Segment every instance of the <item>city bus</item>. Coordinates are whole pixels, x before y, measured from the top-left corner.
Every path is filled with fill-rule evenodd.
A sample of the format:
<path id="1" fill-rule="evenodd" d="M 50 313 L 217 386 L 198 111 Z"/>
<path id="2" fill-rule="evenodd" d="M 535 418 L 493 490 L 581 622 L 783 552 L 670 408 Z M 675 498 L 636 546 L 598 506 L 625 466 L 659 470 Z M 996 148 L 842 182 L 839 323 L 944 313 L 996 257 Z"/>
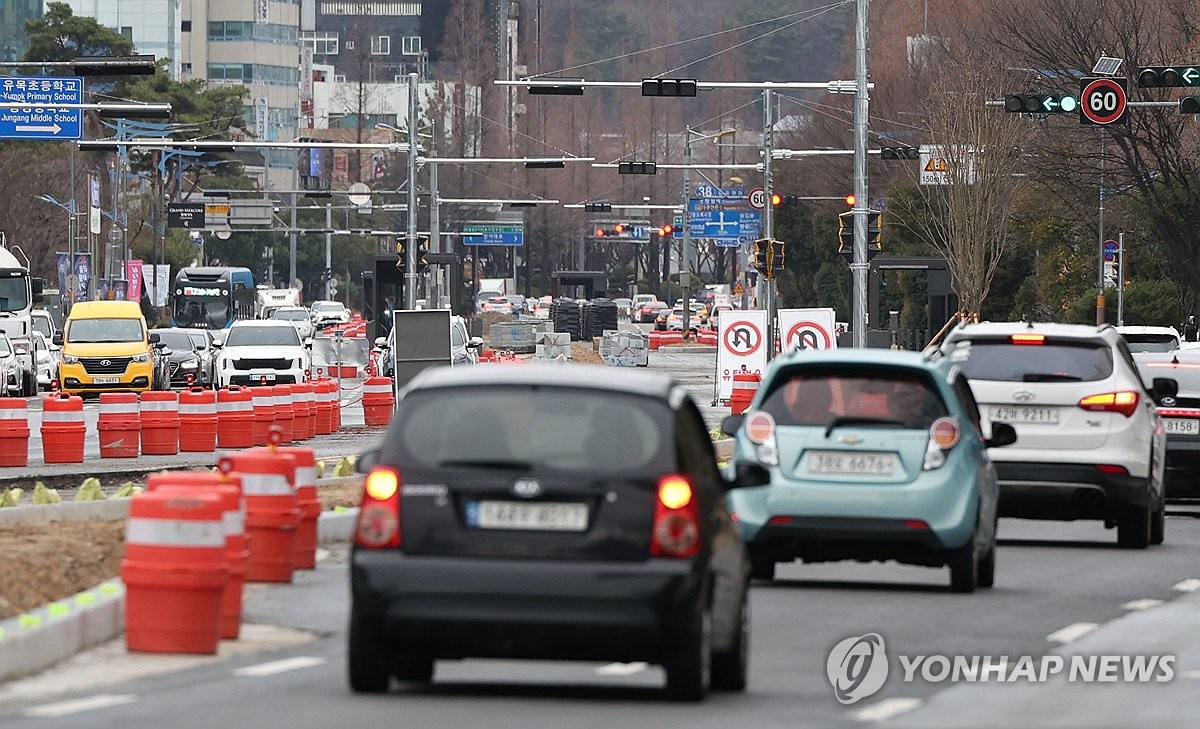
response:
<path id="1" fill-rule="evenodd" d="M 248 268 L 236 267 L 186 267 L 176 275 L 174 290 L 173 326 L 186 328 L 221 329 L 230 327 L 235 320 L 255 318 L 256 291 L 251 272 Z"/>

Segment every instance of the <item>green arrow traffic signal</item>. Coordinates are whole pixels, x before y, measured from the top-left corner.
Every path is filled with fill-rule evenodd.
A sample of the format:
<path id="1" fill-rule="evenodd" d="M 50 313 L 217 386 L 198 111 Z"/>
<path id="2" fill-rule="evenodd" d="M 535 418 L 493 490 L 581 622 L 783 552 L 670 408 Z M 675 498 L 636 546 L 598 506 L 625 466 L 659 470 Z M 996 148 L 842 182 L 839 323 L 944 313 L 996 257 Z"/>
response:
<path id="1" fill-rule="evenodd" d="M 1156 66 L 1138 68 L 1138 85 L 1143 88 L 1164 87 L 1181 87 L 1200 86 L 1200 66 L 1178 66 L 1174 67 Z"/>
<path id="2" fill-rule="evenodd" d="M 1057 94 L 1013 94 L 1005 96 L 1004 102 L 1005 110 L 1011 113 L 1040 113 L 1045 114 L 1078 112 L 1079 104 L 1077 97 L 1071 95 Z"/>

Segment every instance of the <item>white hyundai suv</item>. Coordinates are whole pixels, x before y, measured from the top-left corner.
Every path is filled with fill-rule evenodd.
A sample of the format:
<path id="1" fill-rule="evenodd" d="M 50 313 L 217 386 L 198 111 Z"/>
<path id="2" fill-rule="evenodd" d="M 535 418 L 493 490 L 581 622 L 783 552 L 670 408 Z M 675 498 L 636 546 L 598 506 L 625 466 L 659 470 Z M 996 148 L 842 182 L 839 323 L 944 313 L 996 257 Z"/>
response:
<path id="1" fill-rule="evenodd" d="M 1118 544 L 1135 549 L 1162 542 L 1164 529 L 1164 477 L 1166 436 L 1155 405 L 1161 397 L 1173 397 L 1178 389 L 1174 379 L 1156 378 L 1150 391 L 1144 385 L 1128 346 L 1114 327 L 1019 322 L 963 324 L 951 331 L 940 351 L 960 363 L 979 405 L 984 420 L 1012 423 L 1018 434 L 1017 445 L 991 453 L 1000 482 L 1000 516 L 1054 520 L 1103 519 L 1107 528 L 1117 527 Z"/>
<path id="2" fill-rule="evenodd" d="M 307 380 L 310 368 L 310 353 L 301 340 L 296 328 L 286 320 L 242 320 L 234 322 L 219 347 L 215 371 L 218 389 L 234 384 L 246 386 L 302 383 Z"/>

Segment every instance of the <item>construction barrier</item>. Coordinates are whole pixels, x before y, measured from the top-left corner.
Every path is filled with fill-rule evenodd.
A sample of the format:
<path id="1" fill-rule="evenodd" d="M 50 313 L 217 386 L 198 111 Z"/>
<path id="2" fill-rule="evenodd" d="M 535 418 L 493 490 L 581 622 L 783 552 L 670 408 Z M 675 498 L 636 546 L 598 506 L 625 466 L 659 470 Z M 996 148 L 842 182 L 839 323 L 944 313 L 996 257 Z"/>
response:
<path id="1" fill-rule="evenodd" d="M 294 447 L 277 447 L 274 452 L 290 455 L 294 458 L 295 466 L 293 481 L 295 488 L 297 503 L 301 517 L 295 540 L 294 569 L 314 569 L 316 565 L 317 533 L 318 520 L 322 510 L 317 489 L 317 474 L 315 454 L 312 448 Z"/>
<path id="2" fill-rule="evenodd" d="M 266 446 L 269 442 L 269 436 L 275 417 L 274 396 L 273 387 L 249 387 L 252 398 L 253 426 L 252 431 L 252 445 L 257 446 Z"/>
<path id="3" fill-rule="evenodd" d="M 179 393 L 179 416 L 180 420 L 179 449 L 183 452 L 212 452 L 216 449 L 218 420 L 217 411 L 217 392 L 208 389 L 195 387 Z"/>
<path id="4" fill-rule="evenodd" d="M 290 385 L 275 385 L 270 387 L 273 395 L 274 411 L 274 425 L 280 429 L 280 444 L 286 444 L 292 442 L 295 438 L 294 426 L 295 412 Z"/>
<path id="5" fill-rule="evenodd" d="M 717 344 L 717 333 L 712 330 L 707 330 L 701 329 L 696 334 L 696 340 L 698 344 L 714 346 Z"/>
<path id="6" fill-rule="evenodd" d="M 178 398 L 175 392 L 145 391 L 140 394 L 141 444 L 142 455 L 176 455 L 179 451 L 180 427 L 180 419 Z"/>
<path id="7" fill-rule="evenodd" d="M 0 466 L 9 467 L 24 467 L 28 465 L 28 443 L 30 435 L 28 420 L 27 400 L 23 398 L 0 398 Z"/>
<path id="8" fill-rule="evenodd" d="M 86 433 L 82 398 L 63 393 L 43 398 L 43 406 L 41 430 L 44 462 L 48 464 L 69 463 L 82 463 L 84 459 L 84 444 Z"/>
<path id="9" fill-rule="evenodd" d="M 97 425 L 101 458 L 136 458 L 140 451 L 140 431 L 141 423 L 138 396 L 133 393 L 101 393 L 99 400 L 99 413 Z"/>
<path id="10" fill-rule="evenodd" d="M 395 404 L 391 377 L 375 377 L 366 379 L 363 385 L 362 404 L 365 424 L 369 427 L 387 426 L 390 422 Z"/>
<path id="11" fill-rule="evenodd" d="M 292 386 L 294 396 L 293 400 L 301 406 L 302 417 L 298 415 L 296 420 L 297 424 L 297 440 L 308 440 L 316 435 L 316 403 L 312 383 L 304 382 Z"/>
<path id="12" fill-rule="evenodd" d="M 222 449 L 247 448 L 254 446 L 254 434 L 255 418 L 252 397 L 250 389 L 234 385 L 218 391 L 216 403 L 218 428 L 217 433 L 217 447 Z"/>
<path id="13" fill-rule="evenodd" d="M 269 448 L 256 448 L 231 455 L 219 464 L 221 470 L 237 474 L 241 478 L 246 507 L 246 528 L 250 541 L 250 556 L 247 564 L 246 579 L 252 582 L 291 582 L 293 577 L 296 533 L 299 527 L 301 517 L 292 480 L 295 472 L 295 458 L 289 454 L 279 453 Z"/>
<path id="14" fill-rule="evenodd" d="M 182 493 L 167 491 L 149 491 L 133 497 L 126 526 L 124 559 L 121 564 L 120 575 L 125 585 L 125 633 L 127 650 L 137 652 L 167 652 L 215 654 L 219 645 L 223 596 L 230 570 L 227 558 L 223 503 L 216 493 Z"/>
<path id="15" fill-rule="evenodd" d="M 660 346 L 677 345 L 682 343 L 684 339 L 684 332 L 676 330 L 674 331 L 666 331 L 660 332 Z"/>
<path id="16" fill-rule="evenodd" d="M 222 501 L 226 556 L 231 570 L 222 595 L 220 638 L 225 639 L 237 639 L 240 632 L 246 565 L 249 557 L 248 546 L 249 542 L 245 532 L 245 508 L 240 478 L 233 474 L 214 473 L 210 471 L 184 471 L 152 474 L 147 481 L 147 491 L 176 491 L 186 493 L 216 493 Z"/>
<path id="17" fill-rule="evenodd" d="M 318 435 L 330 434 L 334 432 L 333 421 L 333 411 L 335 398 L 336 384 L 326 380 L 317 380 L 313 382 L 315 392 L 316 408 L 315 428 Z"/>
<path id="18" fill-rule="evenodd" d="M 732 391 L 730 401 L 731 414 L 742 414 L 747 410 L 756 394 L 762 377 L 756 373 L 746 373 L 738 372 L 733 375 Z"/>
<path id="19" fill-rule="evenodd" d="M 658 350 L 662 343 L 662 333 L 656 330 L 648 332 L 648 344 L 649 350 L 653 351 Z"/>

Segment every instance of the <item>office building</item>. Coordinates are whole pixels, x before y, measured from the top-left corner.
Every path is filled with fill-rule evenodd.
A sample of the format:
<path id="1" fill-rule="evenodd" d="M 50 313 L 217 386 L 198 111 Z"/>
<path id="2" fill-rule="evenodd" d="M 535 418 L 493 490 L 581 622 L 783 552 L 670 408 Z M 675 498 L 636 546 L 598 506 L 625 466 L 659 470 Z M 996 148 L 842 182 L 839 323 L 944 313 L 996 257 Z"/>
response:
<path id="1" fill-rule="evenodd" d="M 42 0 L 0 0 L 0 61 L 19 61 L 28 47 L 28 38 L 25 31 L 25 21 L 42 17 Z"/>

